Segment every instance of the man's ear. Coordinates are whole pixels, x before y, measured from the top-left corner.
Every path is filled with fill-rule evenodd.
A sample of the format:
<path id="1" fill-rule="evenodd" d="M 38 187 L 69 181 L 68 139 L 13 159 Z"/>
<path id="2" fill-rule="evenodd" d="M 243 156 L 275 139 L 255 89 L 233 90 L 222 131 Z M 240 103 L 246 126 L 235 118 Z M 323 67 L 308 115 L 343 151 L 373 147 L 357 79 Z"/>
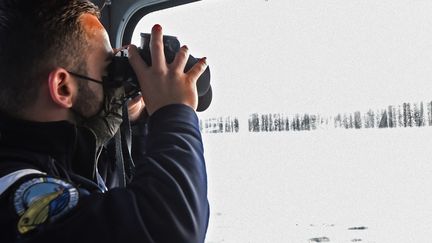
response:
<path id="1" fill-rule="evenodd" d="M 64 108 L 71 108 L 73 103 L 73 98 L 75 94 L 76 90 L 75 84 L 71 76 L 65 69 L 61 68 L 57 68 L 49 73 L 48 82 L 48 86 L 50 93 L 51 99 L 58 105 Z"/>

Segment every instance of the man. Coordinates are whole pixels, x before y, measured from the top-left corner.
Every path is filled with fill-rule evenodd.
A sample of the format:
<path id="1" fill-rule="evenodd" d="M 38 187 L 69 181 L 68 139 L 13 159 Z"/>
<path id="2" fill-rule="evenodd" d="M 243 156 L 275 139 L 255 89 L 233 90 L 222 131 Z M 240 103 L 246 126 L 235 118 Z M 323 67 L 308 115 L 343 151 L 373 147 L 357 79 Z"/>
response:
<path id="1" fill-rule="evenodd" d="M 152 66 L 145 65 L 134 45 L 128 46 L 129 60 L 138 78 L 144 100 L 136 99 L 129 106 L 129 117 L 136 122 L 133 144 L 136 151 L 133 155 L 136 167 L 133 179 L 126 187 L 110 188 L 105 180 L 112 171 L 100 168 L 110 168 L 102 158 L 108 141 L 118 129 L 121 122 L 121 108 L 124 92 L 120 89 L 110 89 L 102 79 L 115 51 L 111 48 L 107 34 L 98 19 L 99 13 L 94 5 L 84 0 L 0 0 L 0 126 L 0 242 L 204 242 L 209 212 L 207 199 L 206 176 L 202 143 L 195 111 L 197 104 L 196 81 L 206 67 L 205 59 L 200 60 L 187 74 L 183 72 L 188 55 L 186 46 L 181 48 L 173 63 L 167 64 L 163 53 L 162 28 L 158 25 L 153 26 L 150 46 L 152 57 Z M 149 114 L 147 122 L 141 114 L 144 110 Z"/>

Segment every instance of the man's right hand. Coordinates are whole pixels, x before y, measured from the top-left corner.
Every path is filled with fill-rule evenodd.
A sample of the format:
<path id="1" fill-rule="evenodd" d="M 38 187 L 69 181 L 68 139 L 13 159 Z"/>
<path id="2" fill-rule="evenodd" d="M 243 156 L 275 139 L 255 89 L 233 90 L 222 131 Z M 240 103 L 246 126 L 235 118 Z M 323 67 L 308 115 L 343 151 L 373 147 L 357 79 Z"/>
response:
<path id="1" fill-rule="evenodd" d="M 150 49 L 152 60 L 152 66 L 149 67 L 140 56 L 136 46 L 132 45 L 128 46 L 129 60 L 137 76 L 143 96 L 147 112 L 151 115 L 158 109 L 171 104 L 184 104 L 189 106 L 196 110 L 198 103 L 198 97 L 196 83 L 200 75 L 204 72 L 207 67 L 206 59 L 204 58 L 197 62 L 188 72 L 184 73 L 184 69 L 189 56 L 187 46 L 181 47 L 174 60 L 171 64 L 167 64 L 165 59 L 164 50 L 162 29 L 160 25 L 153 26 L 150 42 Z"/>

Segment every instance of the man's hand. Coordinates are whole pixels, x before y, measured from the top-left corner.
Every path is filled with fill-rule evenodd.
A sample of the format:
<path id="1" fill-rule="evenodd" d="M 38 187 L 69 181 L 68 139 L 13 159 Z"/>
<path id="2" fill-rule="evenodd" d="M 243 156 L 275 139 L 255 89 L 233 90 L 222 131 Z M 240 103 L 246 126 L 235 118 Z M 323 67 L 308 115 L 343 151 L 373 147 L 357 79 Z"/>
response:
<path id="1" fill-rule="evenodd" d="M 137 76 L 141 89 L 147 111 L 151 115 L 158 109 L 171 104 L 184 104 L 189 106 L 196 110 L 198 103 L 198 98 L 196 84 L 199 77 L 207 68 L 206 59 L 204 58 L 199 61 L 185 74 L 184 70 L 189 54 L 186 46 L 181 47 L 174 60 L 171 64 L 167 64 L 165 60 L 162 29 L 160 25 L 155 25 L 152 29 L 152 33 L 150 41 L 150 49 L 152 60 L 152 66 L 150 67 L 143 61 L 139 54 L 136 46 L 130 45 L 128 49 L 129 53 L 129 61 Z"/>

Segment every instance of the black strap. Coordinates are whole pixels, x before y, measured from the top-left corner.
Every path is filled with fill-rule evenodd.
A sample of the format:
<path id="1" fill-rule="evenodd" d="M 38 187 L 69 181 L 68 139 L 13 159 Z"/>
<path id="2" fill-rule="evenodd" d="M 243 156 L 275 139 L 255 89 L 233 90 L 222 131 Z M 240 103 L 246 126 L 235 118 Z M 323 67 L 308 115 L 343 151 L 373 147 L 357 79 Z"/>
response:
<path id="1" fill-rule="evenodd" d="M 123 156 L 121 142 L 121 132 L 120 130 L 115 134 L 114 139 L 115 159 L 115 160 L 117 171 L 119 182 L 119 186 L 122 187 L 126 186 L 126 179 Z"/>
<path id="2" fill-rule="evenodd" d="M 130 122 L 128 112 L 128 102 L 125 102 L 124 106 L 123 107 L 123 122 L 120 127 L 121 133 L 122 150 L 123 154 L 125 171 L 126 181 L 127 183 L 131 182 L 135 172 L 135 164 L 131 155 L 131 151 L 132 141 L 131 143 L 132 134 Z"/>
<path id="3" fill-rule="evenodd" d="M 118 170 L 119 179 L 119 183 L 121 187 L 123 187 L 130 183 L 134 175 L 135 169 L 135 165 L 131 155 L 131 145 L 132 147 L 131 138 L 132 135 L 130 122 L 128 112 L 128 104 L 129 100 L 124 103 L 122 109 L 123 117 L 123 121 L 118 132 L 114 135 L 115 151 L 115 156 L 116 166 Z"/>

